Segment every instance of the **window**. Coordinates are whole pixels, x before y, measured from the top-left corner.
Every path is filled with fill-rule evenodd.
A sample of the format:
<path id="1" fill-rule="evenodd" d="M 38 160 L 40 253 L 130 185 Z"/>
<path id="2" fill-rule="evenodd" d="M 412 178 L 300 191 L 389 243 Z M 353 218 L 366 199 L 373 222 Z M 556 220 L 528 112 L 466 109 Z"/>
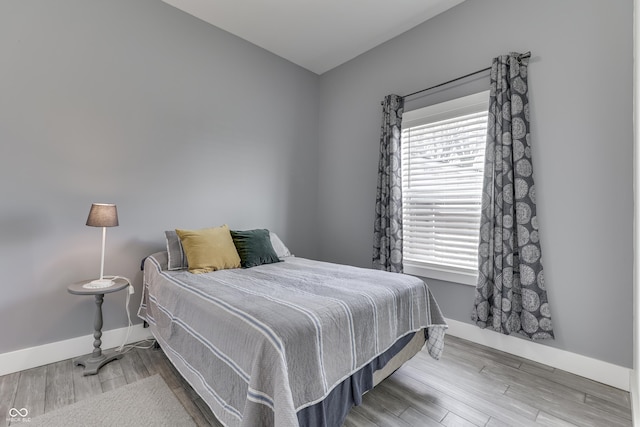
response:
<path id="1" fill-rule="evenodd" d="M 455 282 L 475 285 L 477 273 L 477 257 L 488 112 L 489 91 L 472 95 L 408 112 L 403 115 L 402 129 L 403 226 L 403 260 L 405 273 Z"/>

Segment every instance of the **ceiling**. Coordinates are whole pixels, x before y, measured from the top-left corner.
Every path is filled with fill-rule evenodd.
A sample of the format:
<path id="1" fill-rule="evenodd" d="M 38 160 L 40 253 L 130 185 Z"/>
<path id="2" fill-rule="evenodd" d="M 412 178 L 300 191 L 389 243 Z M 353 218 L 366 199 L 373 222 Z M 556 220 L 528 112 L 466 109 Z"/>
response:
<path id="1" fill-rule="evenodd" d="M 321 74 L 400 34 L 460 3 L 465 0 L 261 0 L 162 0 L 173 6 L 265 49 L 317 74 Z"/>

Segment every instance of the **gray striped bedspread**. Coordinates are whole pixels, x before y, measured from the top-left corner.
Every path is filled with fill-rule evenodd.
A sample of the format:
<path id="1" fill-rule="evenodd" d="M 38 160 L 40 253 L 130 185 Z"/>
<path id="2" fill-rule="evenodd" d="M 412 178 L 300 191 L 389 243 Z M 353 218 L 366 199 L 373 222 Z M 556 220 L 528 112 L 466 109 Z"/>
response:
<path id="1" fill-rule="evenodd" d="M 185 271 L 166 271 L 167 255 L 163 252 L 148 257 L 144 264 L 143 295 L 138 315 L 147 322 L 170 360 L 226 426 L 276 426 L 281 427 L 298 426 L 297 412 L 324 399 L 335 385 L 347 378 L 407 334 L 426 328 L 428 333 L 427 348 L 432 357 L 439 358 L 443 349 L 446 324 L 435 300 L 424 282 L 412 276 L 289 257 L 282 262 L 245 269 L 232 269 L 197 275 Z"/>

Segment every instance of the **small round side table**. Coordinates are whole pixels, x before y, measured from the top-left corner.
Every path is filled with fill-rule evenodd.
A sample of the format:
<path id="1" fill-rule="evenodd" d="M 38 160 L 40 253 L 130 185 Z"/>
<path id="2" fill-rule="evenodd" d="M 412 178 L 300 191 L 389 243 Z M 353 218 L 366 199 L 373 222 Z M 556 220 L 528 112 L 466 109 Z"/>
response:
<path id="1" fill-rule="evenodd" d="M 122 358 L 124 354 L 113 353 L 109 355 L 103 354 L 101 348 L 102 341 L 101 341 L 103 321 L 102 314 L 102 306 L 104 294 L 116 292 L 126 288 L 130 285 L 127 280 L 120 278 L 116 278 L 112 286 L 101 288 L 85 288 L 82 286 L 92 281 L 88 280 L 77 282 L 68 286 L 68 292 L 77 295 L 95 295 L 96 310 L 94 320 L 94 349 L 92 353 L 78 358 L 74 360 L 74 366 L 84 365 L 83 377 L 84 376 L 97 374 L 99 369 L 106 364 L 114 360 Z"/>

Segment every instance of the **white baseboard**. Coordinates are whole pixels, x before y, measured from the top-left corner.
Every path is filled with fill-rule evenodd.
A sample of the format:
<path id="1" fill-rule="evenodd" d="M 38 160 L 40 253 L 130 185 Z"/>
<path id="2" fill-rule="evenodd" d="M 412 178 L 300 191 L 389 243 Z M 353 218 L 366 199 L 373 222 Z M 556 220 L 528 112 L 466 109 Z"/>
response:
<path id="1" fill-rule="evenodd" d="M 0 376 L 36 367 L 87 354 L 92 352 L 94 339 L 93 334 L 47 344 L 6 353 L 0 354 Z M 104 331 L 101 338 L 102 342 L 101 348 L 104 349 L 119 347 L 125 338 L 127 333 L 127 327 L 119 329 Z M 143 328 L 141 324 L 132 326 L 129 338 L 127 340 L 127 344 L 153 337 L 148 328 Z"/>
<path id="2" fill-rule="evenodd" d="M 632 371 L 630 378 L 630 394 L 632 414 L 633 427 L 640 427 L 640 373 L 636 371 Z"/>
<path id="3" fill-rule="evenodd" d="M 450 319 L 445 319 L 449 326 L 448 334 L 487 346 L 565 371 L 627 391 L 631 391 L 634 414 L 640 415 L 640 393 L 639 386 L 631 369 L 548 346 L 482 329 L 470 324 Z M 62 341 L 0 354 L 0 376 L 91 353 L 94 335 L 87 335 Z M 102 337 L 102 349 L 117 347 L 122 344 L 127 332 L 126 328 L 104 331 Z M 153 337 L 148 328 L 143 328 L 141 323 L 132 327 L 127 344 Z"/>
<path id="4" fill-rule="evenodd" d="M 608 385 L 630 392 L 630 381 L 631 369 L 563 350 L 543 345 L 530 341 L 497 333 L 493 331 L 479 328 L 474 325 L 450 319 L 445 319 L 449 327 L 448 334 L 461 338 L 556 368 Z"/>

